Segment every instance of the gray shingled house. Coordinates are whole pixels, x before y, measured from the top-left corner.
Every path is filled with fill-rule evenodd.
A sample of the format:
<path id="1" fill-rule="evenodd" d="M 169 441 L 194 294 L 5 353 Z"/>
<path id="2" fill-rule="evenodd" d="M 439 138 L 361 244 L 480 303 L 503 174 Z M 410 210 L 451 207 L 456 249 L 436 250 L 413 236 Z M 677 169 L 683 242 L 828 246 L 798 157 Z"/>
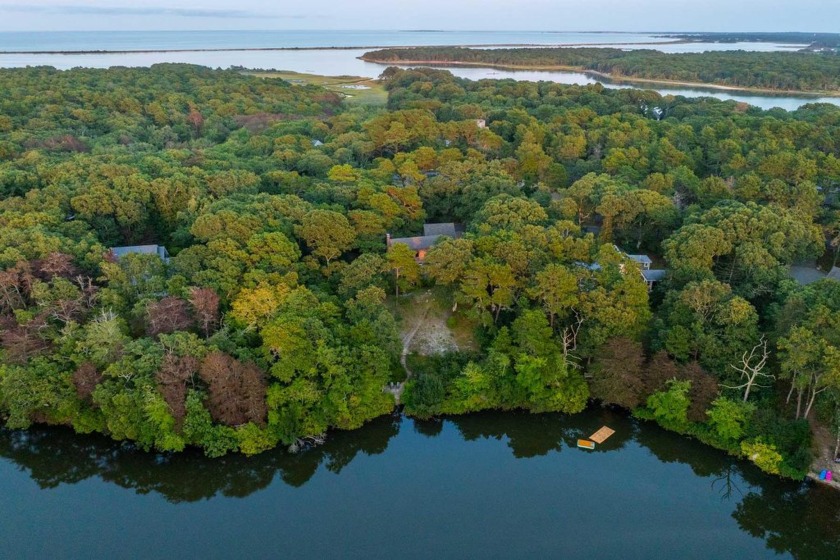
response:
<path id="1" fill-rule="evenodd" d="M 425 258 L 427 252 L 441 237 L 458 238 L 463 234 L 463 229 L 454 223 L 428 223 L 424 225 L 423 235 L 419 236 L 400 238 L 392 238 L 390 234 L 386 234 L 386 242 L 388 249 L 395 244 L 403 244 L 415 251 L 416 260 L 422 262 Z"/>

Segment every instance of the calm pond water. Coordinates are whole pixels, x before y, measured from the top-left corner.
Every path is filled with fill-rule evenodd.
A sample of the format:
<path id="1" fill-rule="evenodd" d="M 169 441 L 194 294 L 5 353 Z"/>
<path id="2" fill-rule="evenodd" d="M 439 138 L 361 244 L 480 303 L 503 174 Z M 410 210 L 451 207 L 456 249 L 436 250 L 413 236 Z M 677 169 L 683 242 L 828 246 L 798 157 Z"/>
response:
<path id="1" fill-rule="evenodd" d="M 385 66 L 363 62 L 357 58 L 374 46 L 469 44 L 473 45 L 506 44 L 555 45 L 586 44 L 627 48 L 654 48 L 667 52 L 696 52 L 733 49 L 767 51 L 789 50 L 798 46 L 769 43 L 665 43 L 666 39 L 649 34 L 599 33 L 497 32 L 323 31 L 239 32 L 76 32 L 0 33 L 0 67 L 18 67 L 47 65 L 62 69 L 77 67 L 146 66 L 164 62 L 197 64 L 217 68 L 239 66 L 250 68 L 288 70 L 322 75 L 348 75 L 374 78 L 380 75 Z M 766 109 L 777 107 L 792 111 L 807 103 L 822 102 L 840 105 L 840 97 L 794 96 L 778 96 L 699 88 L 668 88 L 644 86 L 660 93 L 693 97 L 711 97 L 748 103 Z M 637 87 L 629 84 L 613 84 L 582 73 L 566 72 L 512 71 L 460 67 L 448 69 L 458 76 L 471 79 L 491 78 L 536 81 L 541 80 L 583 85 L 601 82 L 607 87 Z M 106 50 L 140 50 L 146 49 L 229 49 L 220 51 L 148 52 L 78 54 L 29 54 L 23 51 Z M 250 48 L 297 48 L 305 50 L 277 51 L 233 50 Z M 320 50 L 313 47 L 357 47 L 337 50 Z"/>
<path id="2" fill-rule="evenodd" d="M 37 429 L 27 432 L 0 432 L 0 558 L 91 558 L 166 557 L 189 558 L 571 558 L 647 559 L 668 558 L 789 558 L 823 560 L 836 558 L 840 547 L 840 494 L 827 489 L 777 480 L 752 467 L 694 442 L 607 410 L 596 409 L 579 415 L 480 414 L 428 423 L 395 416 L 382 418 L 357 431 L 332 434 L 326 445 L 294 455 L 279 450 L 251 458 L 233 456 L 211 461 L 195 453 L 165 456 L 144 453 L 99 437 L 75 436 L 63 429 Z M 594 453 L 574 448 L 576 438 L 589 434 L 605 423 L 618 432 Z"/>

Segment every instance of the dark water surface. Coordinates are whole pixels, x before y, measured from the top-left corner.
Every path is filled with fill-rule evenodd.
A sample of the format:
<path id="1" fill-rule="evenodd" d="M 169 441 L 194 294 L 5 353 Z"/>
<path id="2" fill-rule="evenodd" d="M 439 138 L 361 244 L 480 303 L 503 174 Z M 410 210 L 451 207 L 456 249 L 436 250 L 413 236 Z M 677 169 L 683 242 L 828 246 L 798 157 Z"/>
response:
<path id="1" fill-rule="evenodd" d="M 210 461 L 195 453 L 166 456 L 143 453 L 100 437 L 76 436 L 65 430 L 51 429 L 0 433 L 0 558 L 608 558 L 612 559 L 701 558 L 790 558 L 824 560 L 840 557 L 840 494 L 827 489 L 781 481 L 698 443 L 609 411 L 593 410 L 580 415 L 479 414 L 426 424 L 397 416 L 382 418 L 355 432 L 332 434 L 326 445 L 294 455 L 279 450 L 251 458 L 235 456 Z M 594 453 L 574 448 L 576 438 L 588 435 L 606 423 L 618 432 Z"/>

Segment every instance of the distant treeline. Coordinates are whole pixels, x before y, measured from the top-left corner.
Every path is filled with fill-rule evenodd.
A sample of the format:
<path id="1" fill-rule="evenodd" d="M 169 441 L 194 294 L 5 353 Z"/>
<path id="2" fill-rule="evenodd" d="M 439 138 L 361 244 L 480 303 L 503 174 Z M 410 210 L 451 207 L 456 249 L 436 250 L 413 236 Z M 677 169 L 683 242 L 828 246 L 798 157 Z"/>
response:
<path id="1" fill-rule="evenodd" d="M 779 52 L 750 52 L 738 51 L 670 54 L 652 50 L 637 50 L 629 51 L 607 48 L 555 48 L 476 49 L 445 47 L 421 47 L 404 49 L 386 49 L 364 54 L 364 60 L 388 63 L 410 62 L 455 63 L 465 64 L 541 68 L 565 68 L 598 72 L 617 78 L 693 82 L 737 87 L 805 91 L 840 91 L 840 57 L 830 54 Z"/>
<path id="2" fill-rule="evenodd" d="M 840 46 L 840 34 L 834 33 L 783 32 L 761 32 L 757 33 L 751 32 L 739 32 L 729 33 L 714 32 L 712 33 L 677 33 L 660 35 L 663 37 L 702 42 L 733 43 L 742 42 L 761 42 L 791 44 L 817 44 Z"/>

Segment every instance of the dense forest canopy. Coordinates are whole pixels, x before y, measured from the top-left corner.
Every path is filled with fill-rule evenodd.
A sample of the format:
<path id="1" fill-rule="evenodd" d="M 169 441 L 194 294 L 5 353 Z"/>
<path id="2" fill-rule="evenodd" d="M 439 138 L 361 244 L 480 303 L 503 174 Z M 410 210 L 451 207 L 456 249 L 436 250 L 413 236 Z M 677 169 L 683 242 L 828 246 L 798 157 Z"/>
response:
<path id="1" fill-rule="evenodd" d="M 655 50 L 626 50 L 611 48 L 517 48 L 479 49 L 456 47 L 413 47 L 377 50 L 363 55 L 363 60 L 388 64 L 445 64 L 450 63 L 518 68 L 561 69 L 597 72 L 616 79 L 634 79 L 671 81 L 784 91 L 840 92 L 840 56 L 831 53 L 791 52 L 757 52 L 731 51 L 692 53 L 666 53 Z"/>
<path id="2" fill-rule="evenodd" d="M 149 69 L 71 70 L 36 68 L 0 71 L 0 155 L 0 414 L 9 428 L 25 428 L 34 423 L 62 424 L 169 452 L 199 445 L 211 457 L 234 451 L 253 454 L 280 444 L 295 447 L 320 440 L 330 428 L 351 429 L 394 409 L 394 396 L 384 387 L 405 380 L 398 322 L 416 292 L 432 289 L 457 309 L 451 319 L 472 329 L 476 347 L 438 356 L 412 356 L 402 400 L 408 414 L 425 417 L 490 409 L 577 412 L 595 398 L 752 460 L 769 472 L 801 478 L 812 460 L 810 421 L 837 431 L 840 418 L 840 283 L 827 279 L 803 288 L 787 276 L 790 264 L 823 257 L 831 264 L 840 234 L 840 216 L 833 202 L 840 184 L 840 108 L 814 104 L 794 112 L 764 111 L 731 102 L 664 97 L 652 92 L 507 81 L 466 81 L 439 70 L 387 70 L 388 107 L 352 107 L 325 89 L 182 65 L 159 65 Z M 466 234 L 437 241 L 420 265 L 405 244 L 386 249 L 386 235 L 414 236 L 429 222 L 459 222 Z M 650 254 L 668 273 L 652 292 L 626 252 Z M 172 255 L 111 253 L 109 247 L 160 244 Z"/>

